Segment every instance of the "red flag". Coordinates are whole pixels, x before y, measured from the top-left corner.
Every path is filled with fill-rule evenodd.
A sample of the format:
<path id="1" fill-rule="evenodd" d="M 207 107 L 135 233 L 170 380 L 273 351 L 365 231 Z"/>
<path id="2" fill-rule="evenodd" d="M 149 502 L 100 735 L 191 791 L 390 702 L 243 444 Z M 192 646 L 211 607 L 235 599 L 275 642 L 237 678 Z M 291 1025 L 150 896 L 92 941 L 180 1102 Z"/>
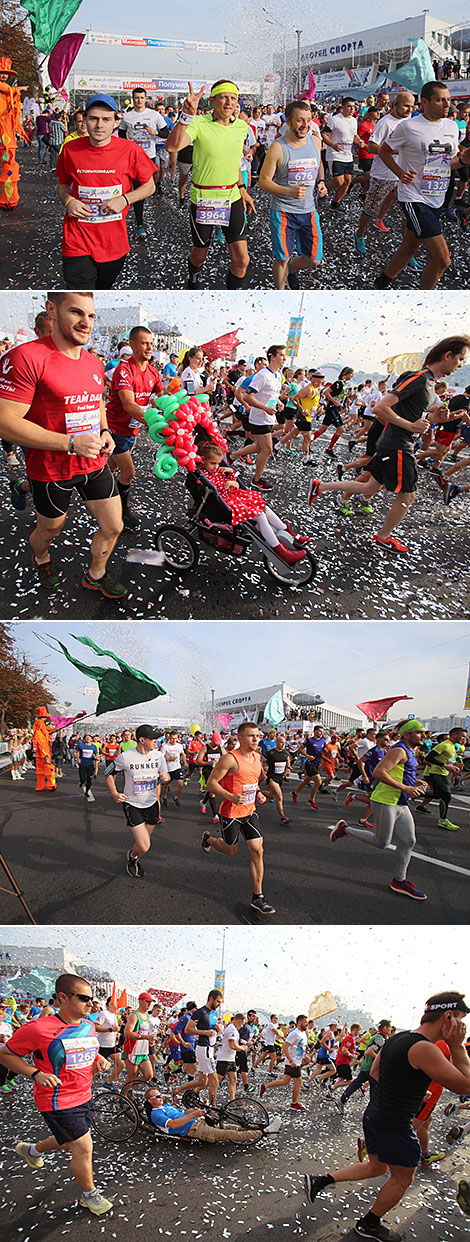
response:
<path id="1" fill-rule="evenodd" d="M 162 989 L 148 988 L 148 993 L 167 1007 L 171 1008 L 174 1005 L 186 994 L 184 993 L 167 991 Z"/>
<path id="2" fill-rule="evenodd" d="M 117 999 L 115 1003 L 117 1008 L 119 1009 L 127 1006 L 127 993 L 125 987 L 121 994 Z"/>
<path id="3" fill-rule="evenodd" d="M 112 992 L 111 999 L 111 1003 L 116 1006 L 116 997 L 117 991 L 115 982 L 113 982 Z"/>
<path id="4" fill-rule="evenodd" d="M 82 44 L 85 38 L 85 34 L 75 33 L 63 35 L 58 41 L 51 51 L 48 62 L 48 72 L 52 85 L 58 90 L 62 87 L 74 62 Z"/>
<path id="5" fill-rule="evenodd" d="M 200 347 L 208 361 L 212 362 L 219 358 L 223 358 L 232 353 L 234 348 L 240 344 L 237 333 L 237 331 L 227 333 L 212 340 L 204 344 Z"/>
<path id="6" fill-rule="evenodd" d="M 399 701 L 406 700 L 411 700 L 413 696 L 406 696 L 402 695 L 393 697 L 380 699 L 373 701 L 367 701 L 356 705 L 370 720 L 374 722 L 382 718 L 388 711 L 393 704 Z"/>

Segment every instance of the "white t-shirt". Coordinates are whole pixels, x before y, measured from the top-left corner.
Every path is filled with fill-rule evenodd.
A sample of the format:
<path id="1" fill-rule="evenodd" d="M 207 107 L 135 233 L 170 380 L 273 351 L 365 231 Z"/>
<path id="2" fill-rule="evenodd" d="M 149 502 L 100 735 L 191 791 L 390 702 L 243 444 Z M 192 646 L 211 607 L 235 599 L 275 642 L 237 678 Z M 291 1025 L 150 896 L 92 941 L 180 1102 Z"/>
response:
<path id="1" fill-rule="evenodd" d="M 364 413 L 364 417 L 371 419 L 371 418 L 375 417 L 374 413 L 374 409 L 372 407 L 372 402 L 374 405 L 380 401 L 385 394 L 382 394 L 379 389 L 374 389 L 370 395 Z"/>
<path id="2" fill-rule="evenodd" d="M 164 743 L 161 748 L 160 752 L 163 756 L 167 764 L 167 768 L 170 773 L 181 767 L 181 757 L 184 753 L 184 749 L 182 745 L 178 743 L 172 744 L 168 743 Z"/>
<path id="3" fill-rule="evenodd" d="M 457 123 L 448 119 L 436 122 L 430 121 L 419 115 L 401 122 L 393 133 L 393 144 L 398 150 L 397 162 L 401 168 L 415 171 L 417 175 L 411 184 L 398 183 L 397 194 L 400 202 L 411 203 L 422 203 L 437 209 L 442 206 L 450 179 L 452 158 L 458 153 L 459 133 Z"/>
<path id="4" fill-rule="evenodd" d="M 263 404 L 272 408 L 272 415 L 263 410 L 250 406 L 249 423 L 260 426 L 273 426 L 276 422 L 276 408 L 282 385 L 282 379 L 281 372 L 273 372 L 269 367 L 265 367 L 250 378 L 249 388 Z"/>
<path id="5" fill-rule="evenodd" d="M 277 1029 L 270 1021 L 264 1029 L 262 1033 L 262 1036 L 264 1044 L 271 1047 L 274 1046 L 275 1042 L 277 1038 Z"/>
<path id="6" fill-rule="evenodd" d="M 156 146 L 164 144 L 165 140 L 155 135 L 149 134 L 146 127 L 159 131 L 166 127 L 166 123 L 159 113 L 147 107 L 139 113 L 134 109 L 124 113 L 119 123 L 119 128 L 126 128 L 130 139 L 136 142 L 146 153 L 150 159 L 154 159 Z"/>
<path id="7" fill-rule="evenodd" d="M 105 1008 L 94 1016 L 95 1025 L 111 1027 L 110 1031 L 97 1031 L 97 1036 L 101 1047 L 111 1049 L 115 1047 L 115 1034 L 118 1029 L 118 1023 L 116 1014 L 111 1012 Z"/>
<path id="8" fill-rule="evenodd" d="M 375 145 L 380 145 L 384 142 L 388 143 L 392 149 L 394 145 L 391 138 L 395 130 L 402 122 L 400 118 L 396 118 L 388 114 L 380 119 L 375 126 L 370 139 Z M 376 154 L 371 166 L 371 176 L 378 179 L 391 182 L 391 184 L 395 184 L 399 181 L 395 175 L 383 162 Z"/>
<path id="9" fill-rule="evenodd" d="M 295 1027 L 286 1038 L 285 1042 L 289 1045 L 290 1057 L 297 1066 L 301 1065 L 307 1046 L 307 1034 Z M 290 1063 L 286 1057 L 285 1064 L 289 1065 Z"/>
<path id="10" fill-rule="evenodd" d="M 180 380 L 181 388 L 187 388 L 189 395 L 193 394 L 195 389 L 203 387 L 202 377 L 203 369 L 202 367 L 195 371 L 189 366 L 184 369 L 181 375 Z"/>
<path id="11" fill-rule="evenodd" d="M 264 118 L 265 133 L 264 144 L 267 149 L 277 137 L 281 123 L 283 118 L 282 113 L 274 113 L 270 116 L 266 115 Z"/>
<path id="12" fill-rule="evenodd" d="M 341 112 L 328 118 L 327 124 L 328 136 L 335 143 L 341 143 L 341 150 L 337 151 L 327 145 L 326 150 L 327 159 L 330 164 L 333 162 L 350 163 L 353 159 L 353 143 L 354 137 L 357 133 L 357 121 L 355 117 L 345 117 Z"/>
<path id="13" fill-rule="evenodd" d="M 251 127 L 248 127 L 244 145 L 247 149 L 251 150 L 257 144 Z M 242 172 L 251 169 L 252 161 L 247 159 L 243 153 L 240 166 Z"/>
<path id="14" fill-rule="evenodd" d="M 146 754 L 140 754 L 135 748 L 117 756 L 105 769 L 105 775 L 110 775 L 120 772 L 124 772 L 124 791 L 126 798 L 130 805 L 141 808 L 153 806 L 157 799 L 157 787 L 160 781 L 160 774 L 168 772 L 166 760 L 160 751 L 154 749 Z"/>
<path id="15" fill-rule="evenodd" d="M 239 1032 L 233 1023 L 228 1023 L 225 1028 L 217 1056 L 217 1059 L 221 1061 L 235 1061 L 236 1054 L 236 1050 L 230 1047 L 230 1040 L 237 1042 L 239 1042 Z"/>
<path id="16" fill-rule="evenodd" d="M 156 1036 L 160 1030 L 161 1024 L 161 1019 L 155 1016 L 147 1015 L 147 1022 L 150 1032 L 152 1036 Z"/>
<path id="17" fill-rule="evenodd" d="M 359 741 L 356 746 L 356 752 L 359 758 L 363 758 L 374 745 L 374 743 L 365 738 Z"/>

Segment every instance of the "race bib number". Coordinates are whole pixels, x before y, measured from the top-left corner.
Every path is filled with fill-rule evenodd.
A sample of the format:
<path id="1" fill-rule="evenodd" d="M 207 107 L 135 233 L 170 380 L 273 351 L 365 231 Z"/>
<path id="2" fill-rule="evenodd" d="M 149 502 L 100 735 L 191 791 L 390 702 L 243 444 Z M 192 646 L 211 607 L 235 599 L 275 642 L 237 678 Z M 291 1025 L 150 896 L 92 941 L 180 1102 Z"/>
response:
<path id="1" fill-rule="evenodd" d="M 132 417 L 129 421 L 129 429 L 131 429 L 136 432 L 139 430 L 142 424 L 137 420 L 133 418 Z"/>
<path id="2" fill-rule="evenodd" d="M 98 1051 L 98 1043 L 95 1036 L 68 1039 L 63 1041 L 66 1057 L 66 1068 L 73 1069 L 82 1069 L 87 1067 L 93 1065 Z"/>
<path id="3" fill-rule="evenodd" d="M 286 763 L 284 762 L 280 762 L 282 763 L 274 763 L 274 771 L 276 774 L 280 774 L 284 773 L 286 767 Z"/>
<path id="4" fill-rule="evenodd" d="M 144 150 L 148 152 L 152 151 L 155 140 L 154 136 L 149 135 L 144 127 L 141 128 L 137 126 L 131 131 L 131 135 L 134 141 Z"/>
<path id="5" fill-rule="evenodd" d="M 258 786 L 256 782 L 256 784 L 243 785 L 242 798 L 242 805 L 248 805 L 254 803 Z"/>
<path id="6" fill-rule="evenodd" d="M 352 145 L 354 145 L 350 142 L 342 142 L 340 143 L 341 151 L 345 153 L 352 153 Z"/>
<path id="7" fill-rule="evenodd" d="M 207 757 L 209 763 L 213 765 L 217 762 L 220 757 L 218 753 L 214 753 L 216 754 L 208 754 Z"/>
<path id="8" fill-rule="evenodd" d="M 307 184 L 314 184 L 317 176 L 317 166 L 314 159 L 299 159 L 294 161 L 290 161 L 288 165 L 288 185 Z"/>
<path id="9" fill-rule="evenodd" d="M 421 182 L 421 192 L 431 198 L 444 195 L 447 191 L 451 173 L 451 167 L 452 155 L 441 154 L 428 157 L 423 170 Z"/>
<path id="10" fill-rule="evenodd" d="M 100 437 L 101 433 L 100 411 L 99 408 L 93 411 L 87 411 L 67 410 L 65 414 L 66 432 L 70 435 L 76 435 L 86 433 L 94 434 Z"/>
<path id="11" fill-rule="evenodd" d="M 231 203 L 230 199 L 205 199 L 199 198 L 196 207 L 196 222 L 203 224 L 223 227 L 227 227 L 230 222 Z"/>
<path id="12" fill-rule="evenodd" d="M 157 785 L 157 779 L 135 779 L 133 784 L 134 786 L 134 794 L 139 795 L 146 795 L 150 793 L 156 793 Z"/>
<path id="13" fill-rule="evenodd" d="M 91 209 L 92 213 L 91 217 L 87 218 L 86 223 L 95 224 L 117 221 L 122 219 L 122 212 L 110 215 L 103 212 L 102 208 L 104 203 L 111 198 L 122 195 L 122 185 L 117 185 L 113 186 L 94 187 L 86 186 L 78 186 L 78 198 L 87 205 Z"/>

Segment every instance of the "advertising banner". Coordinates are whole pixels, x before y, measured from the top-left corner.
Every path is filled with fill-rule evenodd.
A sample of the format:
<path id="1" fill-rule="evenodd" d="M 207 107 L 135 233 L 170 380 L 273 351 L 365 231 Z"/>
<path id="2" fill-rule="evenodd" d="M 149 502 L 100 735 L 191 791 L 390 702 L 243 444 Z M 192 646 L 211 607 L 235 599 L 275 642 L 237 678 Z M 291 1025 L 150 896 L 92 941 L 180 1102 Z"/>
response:
<path id="1" fill-rule="evenodd" d="M 87 34 L 87 43 L 92 44 L 98 44 L 143 47 L 157 47 L 168 49 L 184 50 L 203 53 L 212 52 L 221 54 L 225 52 L 225 42 L 205 42 L 170 39 L 162 39 L 139 36 L 96 32 L 90 30 Z"/>
<path id="2" fill-rule="evenodd" d="M 224 998 L 225 984 L 225 970 L 214 970 L 214 988 L 219 990 Z"/>
<path id="3" fill-rule="evenodd" d="M 289 331 L 287 340 L 286 349 L 287 354 L 291 357 L 297 356 L 299 350 L 301 334 L 303 322 L 303 317 L 299 318 L 292 317 L 290 321 Z"/>

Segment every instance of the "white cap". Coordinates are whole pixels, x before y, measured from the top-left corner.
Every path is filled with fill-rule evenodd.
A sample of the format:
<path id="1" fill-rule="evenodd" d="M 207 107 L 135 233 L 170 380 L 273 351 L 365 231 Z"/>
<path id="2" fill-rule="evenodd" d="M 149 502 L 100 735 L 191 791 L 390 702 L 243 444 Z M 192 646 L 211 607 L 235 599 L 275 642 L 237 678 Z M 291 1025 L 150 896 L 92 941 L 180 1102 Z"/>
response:
<path id="1" fill-rule="evenodd" d="M 132 355 L 132 348 L 129 346 L 124 346 L 120 348 L 119 355 L 122 359 L 124 357 L 128 357 Z"/>

